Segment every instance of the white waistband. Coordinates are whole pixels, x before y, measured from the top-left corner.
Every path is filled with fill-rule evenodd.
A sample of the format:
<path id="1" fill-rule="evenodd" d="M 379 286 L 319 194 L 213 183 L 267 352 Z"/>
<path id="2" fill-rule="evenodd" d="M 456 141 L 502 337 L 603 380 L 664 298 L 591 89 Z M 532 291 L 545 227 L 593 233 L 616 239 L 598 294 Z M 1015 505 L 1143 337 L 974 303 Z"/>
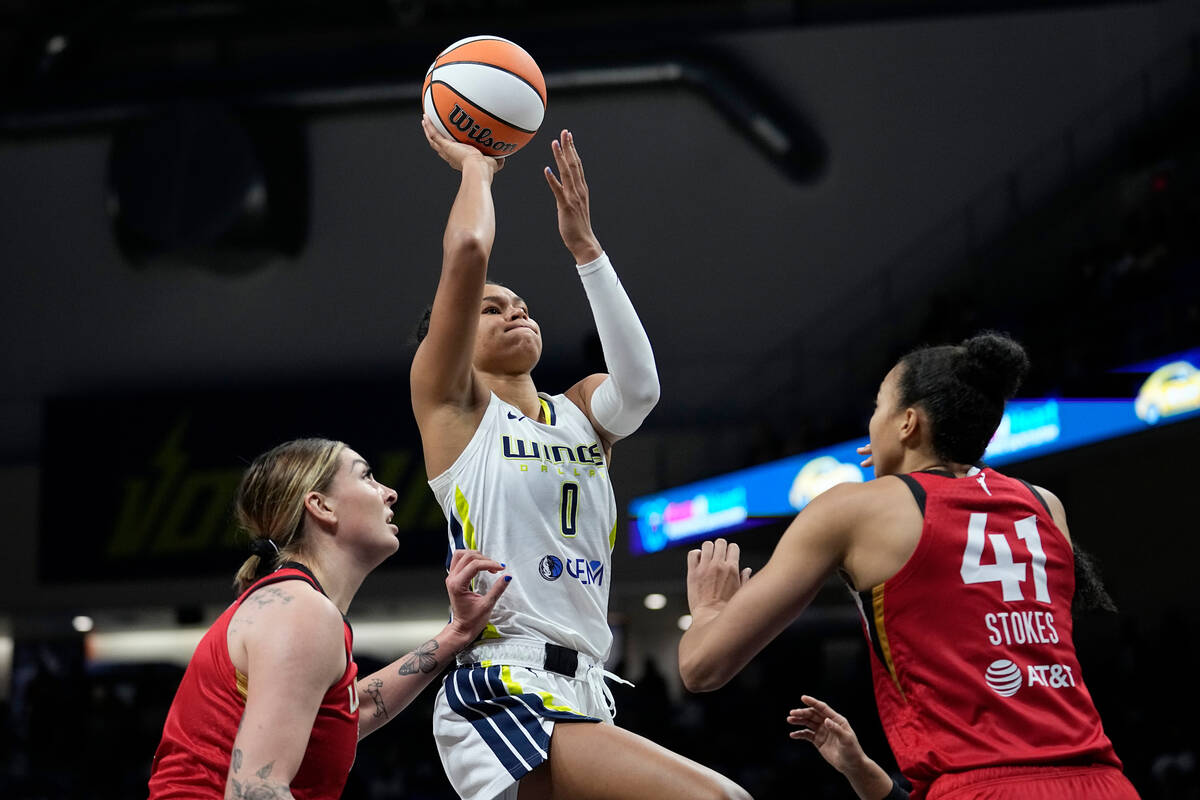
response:
<path id="1" fill-rule="evenodd" d="M 499 641 L 479 642 L 458 654 L 457 659 L 458 666 L 488 665 L 506 665 L 545 670 L 546 642 L 540 640 L 509 637 Z M 603 663 L 585 653 L 577 653 L 578 660 L 574 676 L 565 676 L 586 682 L 602 696 L 611 713 L 615 716 L 615 705 L 611 692 L 603 680 L 608 678 L 629 686 L 634 684 L 604 669 Z"/>
<path id="2" fill-rule="evenodd" d="M 478 642 L 458 654 L 457 663 L 461 666 L 480 664 L 485 662 L 538 669 L 545 669 L 546 642 L 541 640 L 507 637 L 502 640 L 486 642 Z M 598 668 L 603 670 L 603 663 L 584 653 L 577 652 L 577 665 L 574 679 L 584 680 L 589 672 Z"/>

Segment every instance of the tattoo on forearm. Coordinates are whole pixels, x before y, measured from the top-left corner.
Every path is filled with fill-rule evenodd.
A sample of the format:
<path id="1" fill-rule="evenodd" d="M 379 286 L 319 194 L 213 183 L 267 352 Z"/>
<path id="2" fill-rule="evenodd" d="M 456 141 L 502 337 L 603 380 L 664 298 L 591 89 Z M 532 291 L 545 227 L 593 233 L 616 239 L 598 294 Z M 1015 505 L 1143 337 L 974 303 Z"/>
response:
<path id="1" fill-rule="evenodd" d="M 375 678 L 366 686 L 366 693 L 375 701 L 375 709 L 372 715 L 373 718 L 377 718 L 388 719 L 388 714 L 382 694 L 382 688 L 384 683 L 380 678 Z"/>
<path id="2" fill-rule="evenodd" d="M 239 772 L 242 764 L 242 750 L 235 748 L 232 754 L 232 768 L 235 773 Z"/>
<path id="3" fill-rule="evenodd" d="M 270 774 L 273 767 L 273 761 L 263 766 L 261 769 L 256 772 L 256 776 L 264 780 L 268 778 Z"/>
<path id="4" fill-rule="evenodd" d="M 431 639 L 409 654 L 400 665 L 398 674 L 405 675 L 420 673 L 429 673 L 436 669 L 438 665 L 437 657 L 434 655 L 439 646 L 437 640 Z"/>
<path id="5" fill-rule="evenodd" d="M 284 800 L 292 797 L 289 787 L 285 785 L 273 782 L 262 782 L 244 783 L 233 779 L 234 796 L 235 800 Z"/>

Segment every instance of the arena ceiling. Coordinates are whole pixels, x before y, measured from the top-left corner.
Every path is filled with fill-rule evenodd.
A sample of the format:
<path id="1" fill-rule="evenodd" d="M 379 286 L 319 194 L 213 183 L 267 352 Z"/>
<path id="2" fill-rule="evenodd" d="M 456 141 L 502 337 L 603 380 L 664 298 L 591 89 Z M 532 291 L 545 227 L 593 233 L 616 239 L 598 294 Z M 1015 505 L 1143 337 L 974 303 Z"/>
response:
<path id="1" fill-rule="evenodd" d="M 9 288 L 4 304 L 0 458 L 9 463 L 35 462 L 40 452 L 41 404 L 53 395 L 219 386 L 246 380 L 303 380 L 315 366 L 323 375 L 404 374 L 407 331 L 434 287 L 440 230 L 454 185 L 415 133 L 415 87 L 433 55 L 449 41 L 483 28 L 519 39 L 538 55 L 552 90 L 547 129 L 569 126 L 578 134 L 592 181 L 597 229 L 647 321 L 664 381 L 664 398 L 653 424 L 683 426 L 805 416 L 812 427 L 868 404 L 881 367 L 906 342 L 888 338 L 929 276 L 896 272 L 896 259 L 1025 157 L 1175 40 L 1186 3 L 906 2 L 618 2 L 589 7 L 510 0 L 241 2 L 0 0 L 0 174 L 6 178 L 9 228 L 0 247 Z M 302 200 L 307 232 L 290 254 L 264 265 L 229 255 L 207 270 L 188 257 L 138 263 L 115 227 L 111 169 L 115 133 L 183 102 L 230 112 L 260 137 L 272 124 L 288 128 L 306 176 L 288 189 Z M 566 373 L 590 351 L 589 325 L 578 289 L 561 278 L 563 257 L 539 171 L 542 154 L 514 160 L 496 185 L 501 231 L 494 262 L 501 274 L 527 286 L 547 333 L 546 370 Z M 354 324 L 331 337 L 303 317 L 316 295 Z"/>

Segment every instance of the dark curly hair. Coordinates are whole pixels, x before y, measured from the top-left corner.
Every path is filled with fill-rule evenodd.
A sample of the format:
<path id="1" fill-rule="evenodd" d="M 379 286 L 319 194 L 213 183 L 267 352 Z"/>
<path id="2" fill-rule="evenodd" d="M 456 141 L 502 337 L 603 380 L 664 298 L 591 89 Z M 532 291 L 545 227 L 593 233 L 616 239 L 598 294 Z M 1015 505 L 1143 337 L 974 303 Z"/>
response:
<path id="1" fill-rule="evenodd" d="M 902 357 L 899 363 L 904 366 L 899 379 L 899 407 L 921 406 L 931 421 L 933 450 L 940 459 L 959 464 L 975 464 L 979 462 L 1002 417 L 1006 401 L 1014 396 L 1031 364 L 1022 346 L 1006 334 L 988 331 L 972 336 L 959 344 L 920 348 Z"/>

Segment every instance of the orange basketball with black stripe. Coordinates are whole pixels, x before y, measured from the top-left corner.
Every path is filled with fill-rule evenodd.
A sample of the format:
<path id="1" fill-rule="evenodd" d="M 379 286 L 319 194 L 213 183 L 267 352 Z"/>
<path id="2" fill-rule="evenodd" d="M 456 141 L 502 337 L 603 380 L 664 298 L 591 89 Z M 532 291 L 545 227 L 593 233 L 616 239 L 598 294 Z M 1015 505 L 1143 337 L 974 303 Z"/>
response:
<path id="1" fill-rule="evenodd" d="M 537 64 L 527 51 L 511 41 L 495 36 L 474 36 L 457 41 L 440 53 L 426 73 L 423 89 L 424 111 L 436 128 L 449 137 L 475 147 L 488 156 L 503 157 L 514 154 L 534 137 L 544 118 L 547 96 L 544 78 Z"/>

